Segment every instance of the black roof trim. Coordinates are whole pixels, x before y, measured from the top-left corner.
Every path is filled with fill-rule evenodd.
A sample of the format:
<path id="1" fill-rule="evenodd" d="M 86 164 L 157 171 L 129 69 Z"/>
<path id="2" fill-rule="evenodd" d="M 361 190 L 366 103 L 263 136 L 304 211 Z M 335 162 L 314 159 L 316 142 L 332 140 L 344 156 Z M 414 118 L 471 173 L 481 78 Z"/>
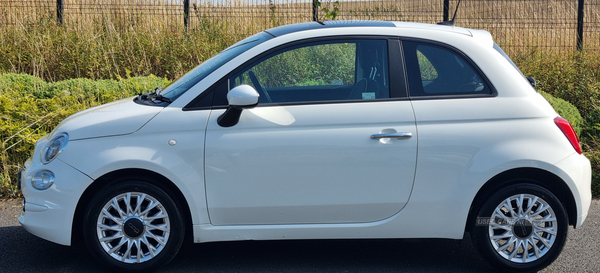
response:
<path id="1" fill-rule="evenodd" d="M 287 25 L 273 28 L 264 31 L 274 36 L 280 36 L 291 33 L 307 30 L 327 28 L 348 27 L 395 27 L 394 23 L 387 21 L 378 21 L 356 20 L 342 20 L 338 21 L 311 22 L 310 22 Z"/>

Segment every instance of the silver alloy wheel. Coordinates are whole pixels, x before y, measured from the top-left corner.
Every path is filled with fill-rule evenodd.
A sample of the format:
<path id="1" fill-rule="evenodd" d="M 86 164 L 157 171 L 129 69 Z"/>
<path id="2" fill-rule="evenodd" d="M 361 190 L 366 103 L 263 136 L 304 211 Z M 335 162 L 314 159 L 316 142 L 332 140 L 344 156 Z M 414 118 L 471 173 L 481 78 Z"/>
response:
<path id="1" fill-rule="evenodd" d="M 97 237 L 104 251 L 116 260 L 126 263 L 140 263 L 152 259 L 162 251 L 167 243 L 170 233 L 170 225 L 169 216 L 164 206 L 155 198 L 147 194 L 139 192 L 127 192 L 114 197 L 104 205 L 97 220 L 96 229 Z"/>
<path id="2" fill-rule="evenodd" d="M 558 227 L 556 215 L 551 206 L 543 199 L 537 196 L 530 194 L 521 194 L 511 196 L 500 203 L 495 209 L 491 216 L 491 220 L 489 224 L 489 238 L 495 251 L 504 258 L 512 262 L 519 263 L 527 263 L 535 261 L 539 259 L 547 253 L 552 247 L 556 239 L 558 231 Z"/>

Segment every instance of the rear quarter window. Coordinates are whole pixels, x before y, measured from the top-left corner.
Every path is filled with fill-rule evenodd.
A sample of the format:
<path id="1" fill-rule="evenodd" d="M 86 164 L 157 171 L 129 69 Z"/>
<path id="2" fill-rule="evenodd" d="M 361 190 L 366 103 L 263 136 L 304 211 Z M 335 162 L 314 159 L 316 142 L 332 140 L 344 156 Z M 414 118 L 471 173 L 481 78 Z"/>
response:
<path id="1" fill-rule="evenodd" d="M 452 48 L 438 44 L 416 41 L 403 41 L 403 48 L 405 56 L 406 68 L 409 84 L 410 96 L 414 97 L 447 96 L 470 96 L 493 95 L 493 89 L 479 69 L 463 54 Z"/>

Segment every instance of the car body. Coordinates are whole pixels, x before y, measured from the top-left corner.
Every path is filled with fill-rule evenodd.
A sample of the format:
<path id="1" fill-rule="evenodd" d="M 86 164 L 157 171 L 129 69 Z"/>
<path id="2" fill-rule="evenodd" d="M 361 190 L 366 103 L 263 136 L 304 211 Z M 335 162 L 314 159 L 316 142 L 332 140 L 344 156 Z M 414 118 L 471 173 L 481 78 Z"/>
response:
<path id="1" fill-rule="evenodd" d="M 144 270 L 167 263 L 177 252 L 187 232 L 196 243 L 217 241 L 358 238 L 442 238 L 461 239 L 470 230 L 475 243 L 492 264 L 513 270 L 534 270 L 545 267 L 558 256 L 567 235 L 567 225 L 582 226 L 591 203 L 591 169 L 573 130 L 536 91 L 486 31 L 447 26 L 398 22 L 360 21 L 335 21 L 296 24 L 274 28 L 247 38 L 209 60 L 163 90 L 85 110 L 64 120 L 51 134 L 39 140 L 20 177 L 25 207 L 18 220 L 30 233 L 66 246 L 82 236 L 93 255 L 117 269 Z"/>

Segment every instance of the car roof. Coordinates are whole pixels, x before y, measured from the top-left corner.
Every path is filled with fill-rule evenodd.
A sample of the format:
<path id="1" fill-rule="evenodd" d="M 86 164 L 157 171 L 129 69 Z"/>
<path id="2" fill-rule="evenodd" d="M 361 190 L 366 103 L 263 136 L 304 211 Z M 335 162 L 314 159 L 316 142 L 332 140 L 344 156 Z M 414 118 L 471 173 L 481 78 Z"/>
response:
<path id="1" fill-rule="evenodd" d="M 297 32 L 310 30 L 330 28 L 362 27 L 387 27 L 398 28 L 417 29 L 452 32 L 472 36 L 472 32 L 467 29 L 459 27 L 442 25 L 418 23 L 404 22 L 381 21 L 361 20 L 338 20 L 334 21 L 312 22 L 299 23 L 281 26 L 266 30 L 264 31 L 276 37 Z"/>

